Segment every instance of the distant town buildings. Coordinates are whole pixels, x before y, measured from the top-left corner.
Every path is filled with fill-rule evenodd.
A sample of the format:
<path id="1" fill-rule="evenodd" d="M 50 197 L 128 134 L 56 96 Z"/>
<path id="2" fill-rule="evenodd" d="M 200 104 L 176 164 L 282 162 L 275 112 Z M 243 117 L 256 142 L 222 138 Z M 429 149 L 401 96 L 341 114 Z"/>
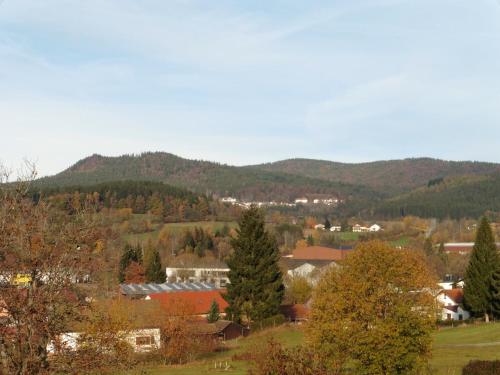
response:
<path id="1" fill-rule="evenodd" d="M 201 283 L 209 283 L 214 285 L 218 288 L 225 288 L 229 281 L 228 275 L 229 269 L 226 265 L 226 267 L 213 268 L 205 267 L 166 267 L 166 277 L 169 282 L 188 282 L 192 283 L 196 282 Z"/>

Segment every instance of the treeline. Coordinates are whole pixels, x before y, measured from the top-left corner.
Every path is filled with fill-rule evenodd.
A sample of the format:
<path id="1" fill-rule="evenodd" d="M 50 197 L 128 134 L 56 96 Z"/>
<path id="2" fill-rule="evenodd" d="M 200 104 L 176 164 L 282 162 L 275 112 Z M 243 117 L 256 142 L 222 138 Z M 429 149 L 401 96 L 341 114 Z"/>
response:
<path id="1" fill-rule="evenodd" d="M 91 206 L 99 210 L 106 209 L 130 209 L 132 213 L 139 214 L 151 213 L 166 222 L 206 220 L 215 216 L 224 208 L 217 203 L 202 195 L 196 195 L 186 190 L 158 182 L 148 181 L 115 181 L 89 186 L 76 186 L 34 189 L 31 194 L 34 200 L 42 198 L 48 199 L 52 205 L 71 214 L 86 206 Z"/>
<path id="2" fill-rule="evenodd" d="M 433 217 L 441 219 L 450 218 L 454 219 L 467 218 L 476 218 L 482 215 L 486 212 L 500 212 L 500 173 L 496 175 L 479 179 L 462 179 L 459 181 L 443 181 L 436 185 L 432 185 L 428 188 L 420 189 L 410 194 L 386 201 L 377 207 L 374 211 L 375 216 L 386 218 L 394 218 L 409 215 L 423 217 Z"/>

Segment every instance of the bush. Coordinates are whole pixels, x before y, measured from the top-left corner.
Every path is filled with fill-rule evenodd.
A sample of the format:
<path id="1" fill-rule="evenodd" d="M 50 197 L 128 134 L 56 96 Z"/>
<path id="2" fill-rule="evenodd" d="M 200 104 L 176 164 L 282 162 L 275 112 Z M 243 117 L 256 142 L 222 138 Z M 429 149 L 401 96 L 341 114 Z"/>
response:
<path id="1" fill-rule="evenodd" d="M 482 361 L 474 360 L 469 362 L 469 364 L 464 367 L 462 371 L 462 375 L 500 375 L 500 360 L 492 361 Z"/>
<path id="2" fill-rule="evenodd" d="M 257 321 L 250 324 L 250 332 L 253 332 L 261 330 L 266 328 L 278 326 L 283 324 L 286 322 L 286 318 L 281 314 L 278 314 L 262 320 L 261 321 Z"/>

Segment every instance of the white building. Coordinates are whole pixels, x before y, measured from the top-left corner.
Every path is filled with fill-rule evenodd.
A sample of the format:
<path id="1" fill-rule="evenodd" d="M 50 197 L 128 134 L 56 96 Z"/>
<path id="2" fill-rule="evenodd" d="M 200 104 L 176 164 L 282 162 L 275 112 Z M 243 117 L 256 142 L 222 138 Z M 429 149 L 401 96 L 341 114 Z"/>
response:
<path id="1" fill-rule="evenodd" d="M 314 229 L 317 230 L 325 230 L 325 225 L 323 224 L 318 224 L 314 226 Z"/>
<path id="2" fill-rule="evenodd" d="M 372 232 L 377 232 L 381 230 L 383 228 L 377 224 L 373 224 L 373 225 L 369 227 L 369 231 Z"/>
<path id="3" fill-rule="evenodd" d="M 232 197 L 223 197 L 222 199 L 221 197 L 221 202 L 226 203 L 235 204 L 237 203 L 237 199 Z"/>
<path id="4" fill-rule="evenodd" d="M 202 268 L 170 267 L 166 267 L 166 277 L 169 282 L 207 282 L 214 285 L 218 288 L 225 288 L 229 282 L 228 273 L 230 268 Z"/>
<path id="5" fill-rule="evenodd" d="M 441 320 L 465 320 L 470 318 L 470 313 L 463 308 L 463 289 L 459 288 L 449 289 L 443 290 L 438 294 L 437 299 L 438 304 L 441 306 L 440 315 Z"/>
<path id="6" fill-rule="evenodd" d="M 306 204 L 308 203 L 308 199 L 304 197 L 299 198 L 295 199 L 295 203 L 298 204 Z"/>
<path id="7" fill-rule="evenodd" d="M 134 329 L 130 331 L 118 333 L 117 336 L 129 344 L 136 353 L 143 353 L 158 349 L 161 343 L 160 328 L 146 328 L 144 329 Z M 74 351 L 78 348 L 81 333 L 77 332 L 69 332 L 60 335 L 58 340 L 59 342 L 57 346 Z M 56 346 L 54 342 L 51 342 L 47 347 L 47 351 L 54 354 Z"/>
<path id="8" fill-rule="evenodd" d="M 330 227 L 330 231 L 335 232 L 341 232 L 341 226 L 336 226 L 334 225 Z"/>

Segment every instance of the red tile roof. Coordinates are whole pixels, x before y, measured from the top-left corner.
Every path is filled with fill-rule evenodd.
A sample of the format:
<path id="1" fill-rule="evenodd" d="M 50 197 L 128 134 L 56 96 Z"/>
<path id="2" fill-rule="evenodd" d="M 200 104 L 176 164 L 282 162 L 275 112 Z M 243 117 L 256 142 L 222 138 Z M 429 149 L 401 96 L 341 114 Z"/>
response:
<path id="1" fill-rule="evenodd" d="M 167 308 L 170 306 L 177 304 L 188 304 L 191 308 L 190 310 L 193 315 L 199 315 L 206 314 L 209 312 L 211 305 L 214 299 L 218 303 L 221 314 L 228 307 L 228 303 L 223 298 L 220 291 L 214 290 L 210 291 L 186 291 L 171 293 L 164 293 L 150 294 L 149 297 L 153 300 L 159 300 L 161 305 Z"/>
<path id="2" fill-rule="evenodd" d="M 326 247 L 318 246 L 312 246 L 293 250 L 293 259 L 312 260 L 325 260 L 338 261 L 344 259 L 351 250 L 335 249 Z"/>
<path id="3" fill-rule="evenodd" d="M 454 301 L 455 303 L 460 304 L 463 302 L 463 295 L 464 297 L 463 289 L 459 288 L 455 288 L 455 289 L 444 290 L 443 293 L 448 297 Z"/>

